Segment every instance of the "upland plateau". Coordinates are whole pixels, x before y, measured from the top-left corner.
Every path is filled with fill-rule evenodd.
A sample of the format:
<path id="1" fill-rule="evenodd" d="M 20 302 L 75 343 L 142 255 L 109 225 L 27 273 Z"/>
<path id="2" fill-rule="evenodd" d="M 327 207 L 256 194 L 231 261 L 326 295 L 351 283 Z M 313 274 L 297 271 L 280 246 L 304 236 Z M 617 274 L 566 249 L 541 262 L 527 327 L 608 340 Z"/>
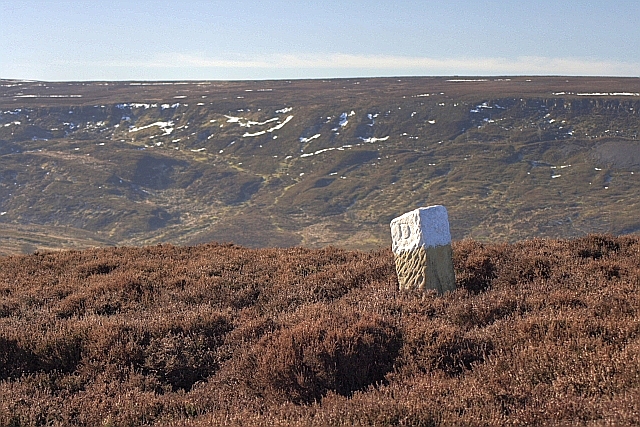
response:
<path id="1" fill-rule="evenodd" d="M 390 245 L 389 220 L 419 206 L 442 204 L 448 207 L 454 241 L 467 237 L 483 241 L 514 241 L 534 237 L 573 237 L 595 232 L 620 234 L 640 232 L 640 142 L 640 78 L 519 77 L 503 78 L 419 77 L 276 81 L 70 82 L 0 81 L 0 254 L 10 254 L 52 249 L 168 243 L 189 245 L 212 241 L 231 242 L 251 247 L 321 247 L 330 244 L 346 248 L 367 249 Z"/>

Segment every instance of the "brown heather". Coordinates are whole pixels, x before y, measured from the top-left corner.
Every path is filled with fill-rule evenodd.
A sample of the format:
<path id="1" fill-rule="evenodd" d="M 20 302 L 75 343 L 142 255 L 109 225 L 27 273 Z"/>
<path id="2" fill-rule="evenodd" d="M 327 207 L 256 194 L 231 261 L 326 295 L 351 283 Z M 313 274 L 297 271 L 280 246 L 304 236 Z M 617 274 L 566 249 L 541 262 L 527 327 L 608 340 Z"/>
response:
<path id="1" fill-rule="evenodd" d="M 575 240 L 533 240 L 512 244 L 482 244 L 470 240 L 453 244 L 458 290 L 443 297 L 399 292 L 391 250 L 366 253 L 335 249 L 247 249 L 232 245 L 164 246 L 44 253 L 0 258 L 0 426 L 73 425 L 81 426 L 336 425 L 640 425 L 640 237 L 593 235 Z"/>

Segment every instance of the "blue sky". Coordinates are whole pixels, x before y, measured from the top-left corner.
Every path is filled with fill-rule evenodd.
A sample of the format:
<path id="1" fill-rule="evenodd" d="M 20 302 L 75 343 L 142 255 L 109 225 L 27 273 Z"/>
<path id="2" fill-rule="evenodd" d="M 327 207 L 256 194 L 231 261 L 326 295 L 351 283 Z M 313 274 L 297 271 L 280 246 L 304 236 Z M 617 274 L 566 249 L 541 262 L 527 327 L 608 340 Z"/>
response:
<path id="1" fill-rule="evenodd" d="M 0 0 L 0 78 L 51 80 L 191 80 L 209 79 L 240 80 L 422 75 L 584 75 L 640 76 L 640 1 L 543 1 L 497 0 L 419 1 L 415 0 L 325 1 L 202 1 L 198 0 L 166 1 L 120 1 Z"/>

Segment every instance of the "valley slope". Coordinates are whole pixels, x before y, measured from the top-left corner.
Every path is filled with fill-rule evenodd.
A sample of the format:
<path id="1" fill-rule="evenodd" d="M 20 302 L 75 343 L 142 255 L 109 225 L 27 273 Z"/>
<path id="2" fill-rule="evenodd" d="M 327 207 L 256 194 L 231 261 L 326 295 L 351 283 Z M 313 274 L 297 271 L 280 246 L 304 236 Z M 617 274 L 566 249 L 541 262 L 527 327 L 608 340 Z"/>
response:
<path id="1" fill-rule="evenodd" d="M 443 77 L 221 82 L 58 82 L 0 80 L 0 255 L 50 249 L 170 243 L 188 245 L 211 241 L 229 241 L 250 247 L 334 245 L 347 248 L 366 249 L 389 245 L 389 220 L 415 207 L 437 204 L 448 206 L 454 240 L 470 237 L 486 241 L 513 241 L 534 237 L 574 237 L 593 232 L 628 233 L 639 232 L 640 174 L 640 78 L 515 77 L 509 78 L 447 78 Z"/>

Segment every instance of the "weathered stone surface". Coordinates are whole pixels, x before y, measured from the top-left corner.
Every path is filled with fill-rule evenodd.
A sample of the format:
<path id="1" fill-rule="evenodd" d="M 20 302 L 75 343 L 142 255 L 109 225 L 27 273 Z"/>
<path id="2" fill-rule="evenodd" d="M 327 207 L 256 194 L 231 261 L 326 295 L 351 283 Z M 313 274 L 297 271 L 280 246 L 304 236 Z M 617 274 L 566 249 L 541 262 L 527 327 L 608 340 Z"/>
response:
<path id="1" fill-rule="evenodd" d="M 421 248 L 411 251 L 406 251 L 399 254 L 395 254 L 395 261 L 399 282 L 400 289 L 407 290 L 415 289 L 420 290 L 434 289 L 439 293 L 456 290 L 455 279 L 452 262 L 452 252 L 451 245 L 440 246 L 427 248 Z"/>
<path id="2" fill-rule="evenodd" d="M 394 219 L 391 223 L 391 229 L 396 268 L 398 276 L 400 289 L 408 290 L 413 289 L 423 290 L 434 289 L 440 294 L 456 289 L 452 257 L 451 240 L 447 212 L 444 206 L 437 205 L 412 211 Z"/>

